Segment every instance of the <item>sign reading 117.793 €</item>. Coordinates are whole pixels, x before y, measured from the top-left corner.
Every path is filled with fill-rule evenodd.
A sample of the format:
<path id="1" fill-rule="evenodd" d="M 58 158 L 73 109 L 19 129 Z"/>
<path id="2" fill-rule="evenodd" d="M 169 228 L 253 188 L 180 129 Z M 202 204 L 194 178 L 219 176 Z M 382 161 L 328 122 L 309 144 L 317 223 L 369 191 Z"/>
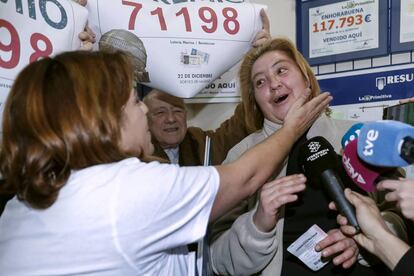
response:
<path id="1" fill-rule="evenodd" d="M 304 44 L 306 55 L 310 61 L 314 60 L 324 63 L 361 57 L 357 55 L 365 51 L 365 55 L 377 55 L 383 53 L 377 52 L 386 42 L 382 36 L 383 27 L 387 24 L 382 24 L 386 16 L 387 9 L 382 0 L 354 0 L 352 1 L 315 1 L 304 10 L 302 11 L 304 18 L 307 22 L 302 22 L 307 29 L 302 29 L 304 36 L 307 40 Z M 332 59 L 326 59 L 326 57 L 332 57 Z M 314 4 L 319 2 L 319 6 Z M 385 13 L 384 17 L 381 15 Z"/>

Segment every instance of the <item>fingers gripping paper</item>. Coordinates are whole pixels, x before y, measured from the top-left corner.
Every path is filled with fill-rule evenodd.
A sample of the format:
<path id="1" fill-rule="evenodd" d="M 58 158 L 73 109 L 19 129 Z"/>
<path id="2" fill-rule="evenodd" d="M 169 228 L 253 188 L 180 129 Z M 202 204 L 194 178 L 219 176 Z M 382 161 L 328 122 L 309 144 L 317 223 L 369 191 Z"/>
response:
<path id="1" fill-rule="evenodd" d="M 100 36 L 114 29 L 122 29 L 134 33 L 143 43 L 147 57 L 146 70 L 149 74 L 150 82 L 144 83 L 150 86 L 184 98 L 192 97 L 238 62 L 249 49 L 256 34 L 261 28 L 260 10 L 266 6 L 240 1 L 181 1 L 165 0 L 161 1 L 143 0 L 104 1 L 100 0 L 88 0 L 89 24 L 96 33 L 98 41 Z"/>

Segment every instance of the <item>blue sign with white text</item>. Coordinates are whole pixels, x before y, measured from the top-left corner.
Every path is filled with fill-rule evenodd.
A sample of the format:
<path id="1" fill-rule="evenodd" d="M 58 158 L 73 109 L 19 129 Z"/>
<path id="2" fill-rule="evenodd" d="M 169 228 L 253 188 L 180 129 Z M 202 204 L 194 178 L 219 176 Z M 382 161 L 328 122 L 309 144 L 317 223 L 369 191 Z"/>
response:
<path id="1" fill-rule="evenodd" d="M 329 91 L 333 97 L 332 106 L 338 105 L 355 104 L 359 104 L 372 102 L 396 100 L 414 96 L 414 68 L 407 69 L 401 69 L 389 71 L 363 74 L 339 77 L 334 77 L 327 79 L 318 80 L 322 91 Z"/>

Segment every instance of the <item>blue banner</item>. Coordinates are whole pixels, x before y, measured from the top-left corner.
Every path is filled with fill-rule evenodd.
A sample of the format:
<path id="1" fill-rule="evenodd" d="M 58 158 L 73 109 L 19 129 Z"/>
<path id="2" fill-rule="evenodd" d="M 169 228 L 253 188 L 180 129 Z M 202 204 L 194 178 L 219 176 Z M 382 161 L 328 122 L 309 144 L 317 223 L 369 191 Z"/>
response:
<path id="1" fill-rule="evenodd" d="M 391 70 L 383 72 L 379 72 L 346 76 L 328 78 L 318 80 L 322 91 L 329 91 L 334 98 L 330 105 L 334 106 L 336 105 L 359 104 L 373 102 L 397 100 L 414 96 L 414 68 L 409 68 L 407 69 Z M 324 76 L 320 76 L 320 78 L 324 78 Z"/>

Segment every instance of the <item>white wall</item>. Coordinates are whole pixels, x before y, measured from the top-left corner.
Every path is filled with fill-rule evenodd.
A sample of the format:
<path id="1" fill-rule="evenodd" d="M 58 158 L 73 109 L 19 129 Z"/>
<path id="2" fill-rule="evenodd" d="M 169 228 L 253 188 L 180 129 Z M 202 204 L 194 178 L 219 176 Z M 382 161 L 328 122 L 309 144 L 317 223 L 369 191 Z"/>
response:
<path id="1" fill-rule="evenodd" d="M 267 13 L 269 17 L 271 34 L 273 37 L 278 36 L 283 36 L 295 41 L 296 29 L 295 0 L 252 0 L 253 3 L 264 4 L 268 6 L 268 10 Z M 214 129 L 220 125 L 220 123 L 227 119 L 233 114 L 236 103 L 218 103 L 214 104 L 187 104 L 188 112 L 188 124 L 191 126 L 197 126 L 206 130 L 209 129 Z"/>

